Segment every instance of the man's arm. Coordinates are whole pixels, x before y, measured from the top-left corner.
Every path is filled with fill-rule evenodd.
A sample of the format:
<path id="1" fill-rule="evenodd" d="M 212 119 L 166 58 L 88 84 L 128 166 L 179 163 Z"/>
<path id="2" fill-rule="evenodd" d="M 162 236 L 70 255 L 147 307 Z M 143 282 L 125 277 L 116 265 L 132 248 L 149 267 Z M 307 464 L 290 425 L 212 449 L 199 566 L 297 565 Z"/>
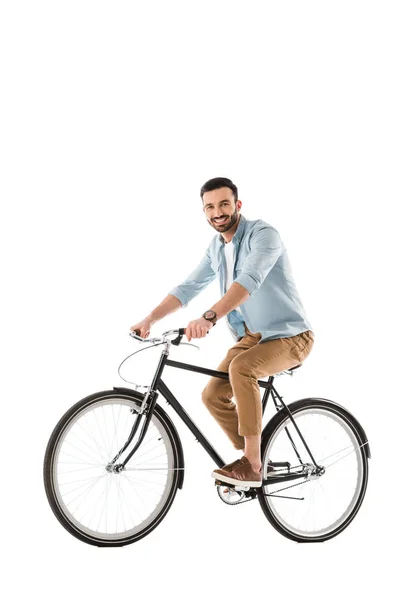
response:
<path id="1" fill-rule="evenodd" d="M 240 272 L 235 281 L 246 289 L 251 297 L 256 293 L 266 277 L 273 267 L 281 254 L 283 247 L 279 233 L 273 228 L 269 226 L 261 226 L 258 230 L 253 233 L 250 239 L 250 251 L 244 263 Z"/>
<path id="2" fill-rule="evenodd" d="M 251 249 L 245 261 L 239 274 L 225 294 L 218 302 L 214 304 L 211 308 L 217 315 L 218 320 L 239 306 L 256 293 L 267 275 L 275 264 L 281 253 L 282 249 L 282 245 L 280 237 L 277 231 L 270 227 L 263 226 L 253 233 L 250 243 Z"/>
<path id="3" fill-rule="evenodd" d="M 146 338 L 149 336 L 151 327 L 165 316 L 175 311 L 181 307 L 181 303 L 176 297 L 171 295 L 167 295 L 167 297 L 146 317 L 141 321 L 137 323 L 130 328 L 131 331 L 136 331 L 141 337 Z"/>
<path id="4" fill-rule="evenodd" d="M 145 318 L 153 323 L 159 321 L 169 314 L 170 314 L 182 307 L 181 302 L 175 296 L 168 294 L 160 304 L 154 309 L 151 312 L 151 313 Z"/>
<path id="5" fill-rule="evenodd" d="M 245 301 L 249 297 L 249 293 L 244 287 L 237 283 L 233 282 L 226 294 L 215 304 L 210 308 L 217 314 L 217 320 L 221 318 Z M 199 338 L 204 337 L 213 326 L 213 323 L 203 317 L 197 319 L 189 322 L 186 328 L 186 336 L 189 341 L 193 338 Z"/>
<path id="6" fill-rule="evenodd" d="M 246 289 L 240 284 L 234 281 L 228 290 L 222 298 L 215 304 L 211 308 L 216 314 L 218 319 L 223 317 L 230 312 L 239 306 L 248 299 L 250 295 Z"/>
<path id="7" fill-rule="evenodd" d="M 185 306 L 203 289 L 217 276 L 211 265 L 210 251 L 208 247 L 203 258 L 197 267 L 193 270 L 182 284 L 172 289 L 160 304 L 150 312 L 147 317 L 135 325 L 131 327 L 131 330 L 139 330 L 142 337 L 148 337 L 151 326 L 162 319 L 169 314 Z"/>
<path id="8" fill-rule="evenodd" d="M 169 294 L 179 299 L 183 308 L 210 283 L 215 279 L 216 274 L 211 265 L 211 260 L 209 248 L 208 247 L 203 258 L 197 267 L 191 272 L 183 283 L 175 287 L 169 291 Z"/>

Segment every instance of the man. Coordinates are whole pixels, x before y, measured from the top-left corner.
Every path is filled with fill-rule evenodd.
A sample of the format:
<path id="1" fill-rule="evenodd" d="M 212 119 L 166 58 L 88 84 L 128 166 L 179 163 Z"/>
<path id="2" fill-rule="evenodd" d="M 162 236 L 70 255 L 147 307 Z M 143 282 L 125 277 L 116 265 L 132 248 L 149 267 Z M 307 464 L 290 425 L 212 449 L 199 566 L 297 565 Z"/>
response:
<path id="1" fill-rule="evenodd" d="M 141 337 L 147 337 L 153 324 L 177 309 L 185 306 L 218 275 L 222 298 L 197 319 L 187 323 L 186 332 L 187 339 L 204 337 L 217 321 L 225 316 L 230 330 L 237 343 L 231 348 L 217 369 L 229 373 L 229 381 L 212 376 L 202 394 L 203 402 L 237 449 L 244 451 L 242 458 L 213 471 L 211 476 L 227 483 L 258 487 L 262 486 L 261 457 L 260 451 L 262 422 L 262 408 L 257 380 L 300 364 L 310 354 L 314 341 L 314 336 L 299 297 L 292 275 L 286 249 L 276 229 L 262 220 L 248 220 L 240 213 L 242 205 L 236 186 L 228 178 L 215 178 L 206 182 L 201 189 L 203 211 L 210 226 L 217 231 L 201 262 L 182 284 L 172 289 L 162 303 L 142 321 L 130 329 L 140 330 Z M 231 401 L 234 395 L 237 404 Z"/>

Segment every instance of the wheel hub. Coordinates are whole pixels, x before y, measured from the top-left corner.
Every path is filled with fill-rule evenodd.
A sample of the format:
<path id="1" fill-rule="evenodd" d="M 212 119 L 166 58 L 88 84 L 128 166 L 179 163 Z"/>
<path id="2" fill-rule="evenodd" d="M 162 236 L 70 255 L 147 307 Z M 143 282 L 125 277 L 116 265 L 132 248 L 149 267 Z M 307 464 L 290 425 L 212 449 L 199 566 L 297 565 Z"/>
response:
<path id="1" fill-rule="evenodd" d="M 108 473 L 110 473 L 119 474 L 123 469 L 124 471 L 124 466 L 121 464 L 115 464 L 109 463 L 105 468 Z"/>
<path id="2" fill-rule="evenodd" d="M 321 466 L 319 466 L 315 467 L 315 465 L 309 464 L 305 466 L 305 470 L 307 474 L 307 479 L 315 480 L 322 476 L 325 472 L 325 467 Z"/>

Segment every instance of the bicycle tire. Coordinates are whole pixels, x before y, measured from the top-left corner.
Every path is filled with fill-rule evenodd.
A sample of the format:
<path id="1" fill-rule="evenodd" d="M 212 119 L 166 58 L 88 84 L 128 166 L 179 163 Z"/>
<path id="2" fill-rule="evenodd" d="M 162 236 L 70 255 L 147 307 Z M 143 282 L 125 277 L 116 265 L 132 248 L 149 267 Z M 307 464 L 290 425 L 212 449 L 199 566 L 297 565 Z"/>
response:
<path id="1" fill-rule="evenodd" d="M 183 476 L 183 466 L 182 446 L 177 432 L 168 415 L 160 406 L 156 405 L 153 412 L 152 419 L 166 436 L 172 452 L 171 479 L 171 484 L 165 501 L 153 520 L 146 525 L 142 530 L 132 535 L 113 540 L 107 539 L 89 533 L 77 525 L 63 509 L 57 493 L 57 483 L 54 476 L 54 460 L 59 448 L 60 441 L 69 424 L 87 409 L 107 400 L 122 400 L 136 406 L 140 404 L 141 398 L 134 397 L 133 392 L 129 393 L 113 390 L 106 390 L 87 396 L 72 406 L 61 418 L 55 427 L 50 437 L 46 448 L 43 467 L 44 485 L 48 501 L 53 512 L 60 523 L 71 535 L 88 544 L 100 547 L 117 547 L 133 543 L 141 539 L 155 529 L 160 523 L 170 509 L 178 488 L 182 486 Z"/>
<path id="2" fill-rule="evenodd" d="M 294 418 L 305 411 L 320 410 L 330 412 L 335 415 L 336 419 L 342 419 L 346 426 L 351 431 L 358 443 L 362 468 L 361 480 L 357 497 L 351 511 L 341 523 L 328 533 L 314 536 L 299 535 L 282 523 L 271 508 L 269 497 L 264 494 L 263 487 L 257 489 L 258 498 L 262 509 L 270 524 L 281 534 L 287 538 L 300 543 L 309 542 L 323 542 L 336 536 L 349 526 L 358 512 L 364 499 L 368 480 L 368 459 L 370 455 L 369 446 L 364 431 L 355 418 L 343 407 L 326 399 L 316 398 L 309 398 L 291 403 L 287 406 Z M 271 441 L 285 422 L 287 423 L 288 415 L 284 409 L 280 409 L 269 422 L 263 430 L 261 445 L 261 456 L 264 465 L 269 451 Z"/>

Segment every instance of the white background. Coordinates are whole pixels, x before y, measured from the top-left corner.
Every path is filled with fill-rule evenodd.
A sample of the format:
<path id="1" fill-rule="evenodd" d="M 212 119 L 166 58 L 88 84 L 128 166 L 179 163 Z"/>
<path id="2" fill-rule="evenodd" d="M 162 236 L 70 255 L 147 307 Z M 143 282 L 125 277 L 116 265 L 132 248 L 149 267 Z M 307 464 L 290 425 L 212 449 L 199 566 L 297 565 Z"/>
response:
<path id="1" fill-rule="evenodd" d="M 317 598 L 381 593 L 392 584 L 395 551 L 387 551 L 398 532 L 396 419 L 399 415 L 395 372 L 398 368 L 397 223 L 394 218 L 399 198 L 399 24 L 397 2 L 156 2 L 22 1 L 3 2 L 0 9 L 1 109 L 2 400 L 3 548 L 8 552 L 8 598 L 30 593 L 41 598 L 162 596 L 227 595 L 249 593 Z M 295 377 L 276 380 L 286 401 L 308 396 L 324 396 L 345 405 L 363 424 L 371 443 L 370 480 L 366 498 L 354 522 L 340 536 L 323 544 L 299 545 L 283 538 L 269 525 L 256 501 L 232 508 L 219 501 L 210 473 L 215 464 L 172 413 L 183 442 L 187 467 L 184 484 L 166 518 L 152 534 L 125 549 L 98 549 L 79 542 L 59 525 L 48 506 L 42 482 L 43 454 L 52 429 L 71 404 L 91 393 L 120 384 L 116 371 L 121 360 L 138 346 L 128 336 L 129 327 L 148 314 L 198 263 L 213 234 L 202 213 L 199 189 L 208 178 L 227 176 L 237 184 L 246 219 L 261 218 L 278 228 L 289 252 L 298 288 L 316 336 L 313 352 Z M 227 463 L 238 456 L 202 404 L 199 396 L 208 378 L 169 370 L 164 378 Z M 215 368 L 233 342 L 223 321 L 200 343 L 201 353 L 189 348 L 176 349 L 175 358 Z M 155 325 L 154 335 L 173 327 L 183 327 L 220 298 L 216 281 L 186 308 Z"/>

